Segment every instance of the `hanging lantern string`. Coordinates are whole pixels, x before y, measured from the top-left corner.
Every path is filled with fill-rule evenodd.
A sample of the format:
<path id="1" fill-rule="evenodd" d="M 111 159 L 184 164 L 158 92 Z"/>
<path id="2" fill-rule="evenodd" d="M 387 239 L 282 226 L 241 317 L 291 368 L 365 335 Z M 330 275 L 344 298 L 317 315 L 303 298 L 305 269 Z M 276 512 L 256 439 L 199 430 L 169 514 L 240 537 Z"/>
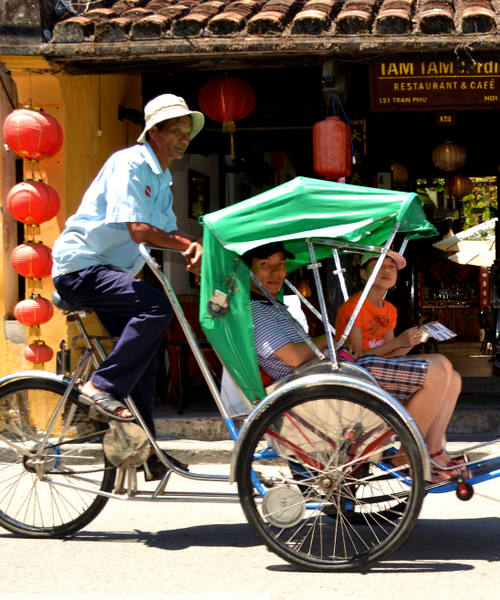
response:
<path id="1" fill-rule="evenodd" d="M 356 165 L 356 160 L 354 152 L 353 140 L 352 131 L 352 127 L 349 119 L 343 106 L 340 96 L 334 95 L 332 98 L 332 108 L 333 116 L 338 116 L 337 111 L 337 105 L 339 106 L 342 112 L 345 121 L 349 128 L 351 132 L 350 140 L 351 142 L 351 149 L 352 163 Z"/>

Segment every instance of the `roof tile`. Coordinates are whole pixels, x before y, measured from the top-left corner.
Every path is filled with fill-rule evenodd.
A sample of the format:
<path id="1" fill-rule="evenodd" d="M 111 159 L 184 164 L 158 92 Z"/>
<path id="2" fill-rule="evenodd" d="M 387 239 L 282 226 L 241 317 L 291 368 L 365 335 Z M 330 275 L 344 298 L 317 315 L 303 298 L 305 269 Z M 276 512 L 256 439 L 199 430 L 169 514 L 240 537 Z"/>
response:
<path id="1" fill-rule="evenodd" d="M 142 7 L 147 3 L 147 0 L 119 0 L 113 4 L 113 8 L 117 13 L 121 14 L 131 9 L 134 9 Z"/>
<path id="2" fill-rule="evenodd" d="M 222 12 L 211 18 L 208 24 L 208 28 L 211 33 L 215 35 L 228 35 L 236 33 L 243 30 L 248 20 L 262 5 L 264 1 L 252 0 L 238 0 L 227 5 Z"/>
<path id="3" fill-rule="evenodd" d="M 292 22 L 292 33 L 304 35 L 319 35 L 324 32 L 330 27 L 335 8 L 339 8 L 339 3 L 334 0 L 309 0 L 304 6 L 302 10 L 296 14 Z"/>
<path id="4" fill-rule="evenodd" d="M 108 8 L 95 8 L 97 0 L 91 3 L 93 8 L 76 17 L 62 18 L 54 27 L 52 42 L 85 44 L 111 42 L 122 42 L 145 39 L 171 39 L 195 36 L 207 40 L 234 36 L 239 40 L 256 36 L 271 36 L 298 40 L 303 37 L 328 39 L 349 36 L 374 36 L 409 35 L 413 39 L 444 35 L 491 34 L 500 33 L 500 0 L 243 0 L 101 0 Z"/>
<path id="5" fill-rule="evenodd" d="M 415 0 L 384 0 L 380 8 L 375 21 L 375 28 L 378 33 L 385 34 L 404 34 L 411 32 L 412 22 L 412 12 L 415 4 Z"/>
<path id="6" fill-rule="evenodd" d="M 344 5 L 337 18 L 337 33 L 350 34 L 368 33 L 373 19 L 378 0 L 347 0 Z"/>
<path id="7" fill-rule="evenodd" d="M 464 0 L 463 4 L 462 19 L 462 29 L 463 33 L 484 33 L 495 30 L 495 13 L 492 4 L 489 0 Z"/>
<path id="8" fill-rule="evenodd" d="M 184 36 L 190 36 L 199 35 L 202 31 L 204 27 L 212 17 L 219 13 L 221 9 L 226 5 L 223 1 L 212 0 L 214 1 L 206 2 L 192 8 L 190 12 L 175 23 L 173 29 L 174 34 Z"/>
<path id="9" fill-rule="evenodd" d="M 121 42 L 129 40 L 129 32 L 132 24 L 132 20 L 127 18 L 120 17 L 97 24 L 95 28 L 94 39 L 95 42 Z"/>
<path id="10" fill-rule="evenodd" d="M 418 24 L 421 32 L 427 34 L 438 34 L 451 33 L 454 28 L 454 7 L 453 0 L 423 0 L 418 20 Z"/>
<path id="11" fill-rule="evenodd" d="M 300 8 L 299 3 L 294 0 L 271 0 L 265 4 L 260 12 L 249 20 L 247 28 L 249 34 L 253 35 L 266 34 L 271 35 L 283 32 L 291 17 L 295 13 L 294 9 Z"/>
<path id="12" fill-rule="evenodd" d="M 133 40 L 159 39 L 163 37 L 170 27 L 172 20 L 170 17 L 157 14 L 151 14 L 132 24 L 130 35 Z"/>
<path id="13" fill-rule="evenodd" d="M 90 18 L 83 16 L 78 16 L 58 22 L 55 26 L 53 36 L 53 41 L 57 43 L 82 43 L 87 41 L 94 35 L 95 22 Z"/>

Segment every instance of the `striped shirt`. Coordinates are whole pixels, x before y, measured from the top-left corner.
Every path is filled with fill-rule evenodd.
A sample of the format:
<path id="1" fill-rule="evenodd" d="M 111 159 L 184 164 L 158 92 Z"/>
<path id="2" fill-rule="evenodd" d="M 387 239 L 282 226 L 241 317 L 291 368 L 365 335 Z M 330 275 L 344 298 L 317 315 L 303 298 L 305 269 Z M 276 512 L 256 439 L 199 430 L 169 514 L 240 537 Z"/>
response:
<path id="1" fill-rule="evenodd" d="M 278 380 L 290 374 L 294 370 L 278 358 L 274 353 L 285 345 L 291 342 L 295 343 L 304 341 L 302 337 L 296 330 L 302 328 L 298 322 L 294 325 L 289 318 L 264 297 L 252 293 L 251 300 L 252 321 L 254 330 L 255 343 L 259 366 L 274 380 Z M 284 310 L 288 310 L 283 303 Z"/>

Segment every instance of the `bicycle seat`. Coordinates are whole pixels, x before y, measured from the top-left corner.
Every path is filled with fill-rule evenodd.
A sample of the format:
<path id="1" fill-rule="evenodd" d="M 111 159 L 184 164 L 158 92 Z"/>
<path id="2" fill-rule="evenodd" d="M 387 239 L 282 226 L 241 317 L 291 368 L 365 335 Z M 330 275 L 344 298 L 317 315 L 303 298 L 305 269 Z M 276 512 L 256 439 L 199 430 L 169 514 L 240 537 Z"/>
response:
<path id="1" fill-rule="evenodd" d="M 84 312 L 82 311 L 90 312 L 93 310 L 82 305 L 75 305 L 71 304 L 62 298 L 58 292 L 54 291 L 51 298 L 52 304 L 61 310 L 65 312 Z"/>

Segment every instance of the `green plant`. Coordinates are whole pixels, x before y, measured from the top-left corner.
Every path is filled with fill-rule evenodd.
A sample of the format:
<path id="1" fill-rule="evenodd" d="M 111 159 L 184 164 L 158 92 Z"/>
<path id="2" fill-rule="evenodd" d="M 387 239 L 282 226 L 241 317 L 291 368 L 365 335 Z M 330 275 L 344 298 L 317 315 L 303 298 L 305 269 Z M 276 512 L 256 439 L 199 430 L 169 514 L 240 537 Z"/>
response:
<path id="1" fill-rule="evenodd" d="M 498 208 L 496 177 L 475 177 L 470 179 L 475 183 L 472 193 L 461 198 L 463 215 L 465 219 L 464 225 L 464 229 L 467 229 L 491 218 Z"/>

